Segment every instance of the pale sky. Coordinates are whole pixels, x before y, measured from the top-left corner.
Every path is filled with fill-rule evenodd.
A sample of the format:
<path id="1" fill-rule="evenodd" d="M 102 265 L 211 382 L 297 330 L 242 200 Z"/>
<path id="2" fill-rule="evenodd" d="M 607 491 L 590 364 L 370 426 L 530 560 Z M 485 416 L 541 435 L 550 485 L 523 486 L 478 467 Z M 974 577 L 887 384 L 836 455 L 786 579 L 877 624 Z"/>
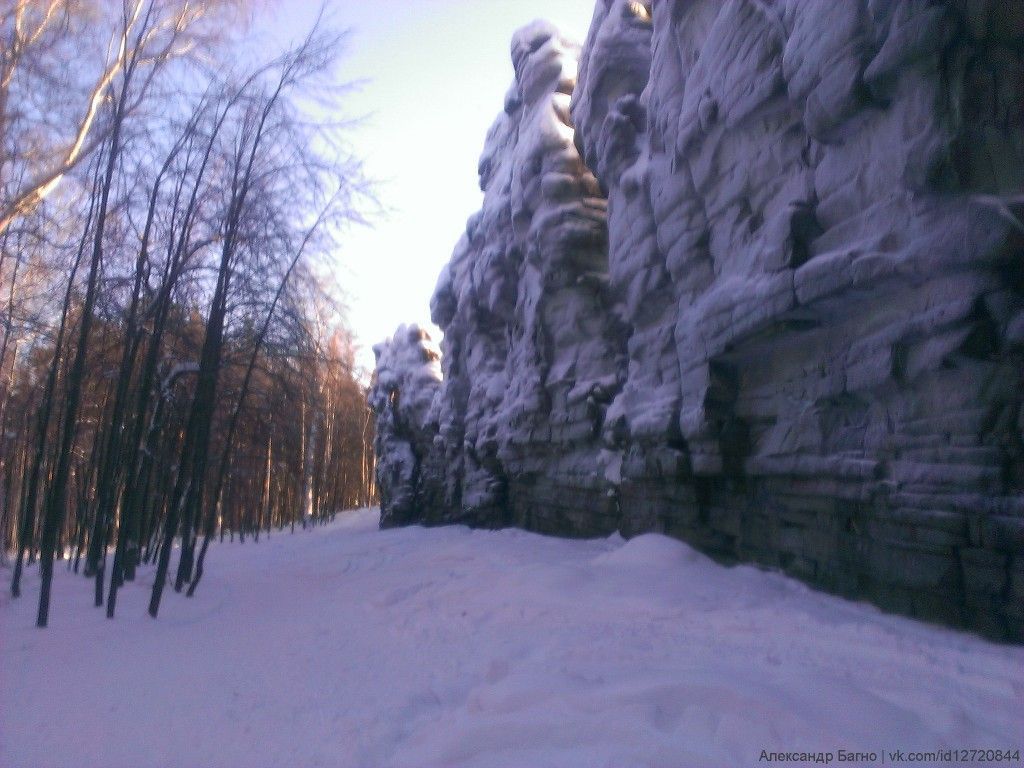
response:
<path id="1" fill-rule="evenodd" d="M 366 80 L 360 91 L 346 98 L 348 116 L 365 116 L 365 121 L 349 136 L 370 177 L 379 181 L 376 194 L 390 213 L 374 222 L 374 228 L 351 231 L 344 237 L 338 255 L 338 275 L 348 294 L 349 320 L 362 348 L 358 362 L 372 369 L 372 344 L 391 335 L 400 322 L 429 323 L 429 302 L 438 274 L 448 260 L 470 214 L 479 208 L 482 196 L 478 186 L 477 163 L 487 131 L 501 109 L 512 75 L 509 47 L 513 31 L 534 19 L 545 18 L 582 43 L 597 0 L 334 0 L 327 5 L 334 24 L 353 29 L 349 50 L 338 71 L 342 80 Z M 310 0 L 281 0 L 271 15 L 274 33 L 300 37 L 311 22 L 320 3 Z"/>

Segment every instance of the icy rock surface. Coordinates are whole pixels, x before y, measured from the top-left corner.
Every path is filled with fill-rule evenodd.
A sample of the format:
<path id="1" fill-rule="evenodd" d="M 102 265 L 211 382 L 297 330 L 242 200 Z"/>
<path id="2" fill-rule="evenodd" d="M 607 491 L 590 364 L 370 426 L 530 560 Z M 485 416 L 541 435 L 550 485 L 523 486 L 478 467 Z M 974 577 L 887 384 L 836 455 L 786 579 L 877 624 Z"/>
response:
<path id="1" fill-rule="evenodd" d="M 520 526 L 573 535 L 658 531 L 678 536 L 723 559 L 749 560 L 779 568 L 842 594 L 867 596 L 888 609 L 1024 639 L 1024 224 L 1024 13 L 1020 4 L 989 0 L 656 0 L 652 3 L 600 0 L 582 52 L 541 22 L 518 32 L 511 48 L 516 77 L 480 162 L 484 207 L 471 220 L 433 296 L 433 320 L 444 329 L 444 379 L 435 401 L 436 434 L 426 461 L 435 491 L 415 519 Z"/>

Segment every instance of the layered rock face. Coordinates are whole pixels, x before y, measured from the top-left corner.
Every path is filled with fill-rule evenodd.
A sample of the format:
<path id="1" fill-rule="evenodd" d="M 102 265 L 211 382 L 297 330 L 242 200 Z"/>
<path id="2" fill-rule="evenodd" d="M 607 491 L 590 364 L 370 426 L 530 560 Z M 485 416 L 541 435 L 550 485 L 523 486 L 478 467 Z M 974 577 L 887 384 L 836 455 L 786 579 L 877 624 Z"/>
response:
<path id="1" fill-rule="evenodd" d="M 517 32 L 511 47 L 516 79 L 505 98 L 505 108 L 490 130 L 480 164 L 480 182 L 485 194 L 483 208 L 469 220 L 465 234 L 440 278 L 431 305 L 433 319 L 444 331 L 444 388 L 438 400 L 438 420 L 444 455 L 445 504 L 440 509 L 422 510 L 426 519 L 461 520 L 483 525 L 517 524 L 569 533 L 603 531 L 616 526 L 611 515 L 597 524 L 591 519 L 597 511 L 578 494 L 585 490 L 605 497 L 595 470 L 600 444 L 601 411 L 615 389 L 622 364 L 621 331 L 608 300 L 606 202 L 598 184 L 579 156 L 570 122 L 570 97 L 576 80 L 579 49 L 550 26 L 539 21 Z M 567 514 L 557 525 L 534 516 Z M 576 498 L 558 498 L 565 488 L 572 488 Z M 537 511 L 522 504 L 536 501 Z"/>
<path id="2" fill-rule="evenodd" d="M 512 43 L 516 80 L 480 161 L 485 200 L 439 282 L 431 308 L 444 333 L 444 377 L 422 429 L 433 437 L 421 461 L 431 492 L 407 519 L 526 527 L 571 536 L 655 530 L 678 536 L 725 560 L 746 560 L 776 567 L 841 594 L 868 597 L 885 607 L 1021 640 L 1024 622 L 1024 6 L 992 0 L 656 0 L 652 3 L 600 0 L 576 73 L 576 49 L 543 24 L 523 29 Z"/>

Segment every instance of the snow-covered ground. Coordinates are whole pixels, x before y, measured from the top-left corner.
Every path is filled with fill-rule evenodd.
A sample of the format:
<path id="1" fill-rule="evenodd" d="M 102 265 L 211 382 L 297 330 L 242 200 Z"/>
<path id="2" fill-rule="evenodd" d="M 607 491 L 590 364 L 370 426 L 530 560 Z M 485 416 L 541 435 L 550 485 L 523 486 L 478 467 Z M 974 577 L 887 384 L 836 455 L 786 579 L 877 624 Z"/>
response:
<path id="1" fill-rule="evenodd" d="M 0 766 L 360 767 L 603 768 L 782 765 L 760 759 L 762 751 L 817 752 L 1023 747 L 1024 650 L 921 624 L 817 593 L 789 579 L 746 567 L 724 569 L 676 541 L 657 536 L 587 541 L 556 540 L 518 531 L 472 531 L 465 528 L 376 530 L 376 511 L 359 511 L 309 533 L 273 534 L 267 542 L 216 546 L 195 599 L 167 592 L 159 620 L 146 617 L 147 578 L 123 590 L 116 621 L 91 608 L 91 582 L 57 568 L 50 629 L 33 628 L 38 573 L 29 570 L 25 597 L 12 603 L 6 588 L 0 601 Z"/>

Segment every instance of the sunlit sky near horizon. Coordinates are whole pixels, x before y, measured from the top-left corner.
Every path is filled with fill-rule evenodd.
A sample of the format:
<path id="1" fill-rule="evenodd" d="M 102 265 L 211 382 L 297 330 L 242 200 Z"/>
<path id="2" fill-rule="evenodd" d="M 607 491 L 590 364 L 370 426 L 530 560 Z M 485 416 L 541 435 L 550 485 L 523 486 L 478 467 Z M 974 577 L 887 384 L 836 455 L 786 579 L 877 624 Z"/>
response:
<path id="1" fill-rule="evenodd" d="M 371 226 L 345 232 L 337 256 L 337 274 L 347 295 L 348 318 L 361 349 L 356 362 L 372 370 L 372 344 L 390 336 L 401 322 L 429 323 L 429 301 L 438 275 L 462 233 L 468 216 L 480 207 L 482 196 L 478 186 L 477 163 L 488 129 L 500 110 L 513 75 L 509 51 L 513 31 L 536 18 L 548 19 L 570 37 L 584 40 L 596 0 L 377 0 L 373 2 L 330 0 L 326 8 L 333 26 L 351 29 L 348 47 L 337 72 L 341 81 L 364 81 L 358 91 L 345 97 L 345 118 L 363 118 L 348 136 L 355 153 L 364 160 L 367 175 L 377 182 L 376 193 L 385 213 L 375 217 Z M 301 38 L 314 20 L 320 4 L 311 0 L 279 0 L 262 21 L 276 39 Z"/>

